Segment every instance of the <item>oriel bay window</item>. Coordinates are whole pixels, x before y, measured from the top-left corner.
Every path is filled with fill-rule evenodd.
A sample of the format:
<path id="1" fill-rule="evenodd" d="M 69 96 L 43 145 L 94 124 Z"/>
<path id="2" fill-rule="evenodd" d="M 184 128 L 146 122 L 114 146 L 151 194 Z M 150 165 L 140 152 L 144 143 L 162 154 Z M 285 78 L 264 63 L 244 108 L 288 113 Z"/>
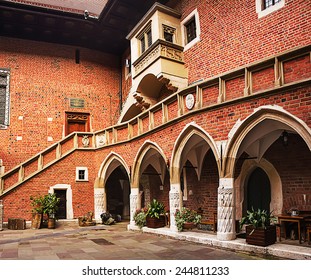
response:
<path id="1" fill-rule="evenodd" d="M 152 42 L 152 36 L 151 27 L 151 23 L 149 23 L 145 29 L 143 31 L 137 38 L 140 42 L 140 52 L 143 53 L 151 46 Z"/>

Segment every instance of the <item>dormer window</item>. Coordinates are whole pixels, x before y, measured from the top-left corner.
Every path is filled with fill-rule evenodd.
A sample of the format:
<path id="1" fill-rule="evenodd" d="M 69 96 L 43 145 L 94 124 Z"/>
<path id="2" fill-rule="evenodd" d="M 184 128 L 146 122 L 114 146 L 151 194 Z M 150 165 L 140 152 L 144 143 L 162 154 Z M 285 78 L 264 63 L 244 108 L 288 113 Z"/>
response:
<path id="1" fill-rule="evenodd" d="M 143 53 L 151 46 L 152 42 L 152 36 L 151 27 L 151 23 L 150 23 L 137 38 L 140 42 L 140 49 L 141 53 Z"/>
<path id="2" fill-rule="evenodd" d="M 163 36 L 165 41 L 173 43 L 174 42 L 174 38 L 176 29 L 168 26 L 167 25 L 163 25 Z"/>

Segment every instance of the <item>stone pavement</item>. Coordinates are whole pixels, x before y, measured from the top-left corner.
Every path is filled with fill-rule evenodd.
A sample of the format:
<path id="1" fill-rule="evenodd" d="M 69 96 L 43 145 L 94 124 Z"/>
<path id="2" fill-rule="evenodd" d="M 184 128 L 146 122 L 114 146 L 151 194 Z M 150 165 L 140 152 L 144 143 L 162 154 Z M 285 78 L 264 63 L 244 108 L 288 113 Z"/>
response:
<path id="1" fill-rule="evenodd" d="M 188 241 L 175 239 L 155 234 L 127 230 L 128 222 L 122 222 L 112 226 L 100 225 L 89 227 L 78 227 L 77 222 L 73 223 L 64 224 L 57 222 L 57 229 L 41 229 L 11 230 L 5 229 L 0 232 L 0 260 L 139 260 L 240 260 L 261 259 L 261 257 L 255 256 L 248 254 L 215 248 L 204 244 L 200 244 Z"/>

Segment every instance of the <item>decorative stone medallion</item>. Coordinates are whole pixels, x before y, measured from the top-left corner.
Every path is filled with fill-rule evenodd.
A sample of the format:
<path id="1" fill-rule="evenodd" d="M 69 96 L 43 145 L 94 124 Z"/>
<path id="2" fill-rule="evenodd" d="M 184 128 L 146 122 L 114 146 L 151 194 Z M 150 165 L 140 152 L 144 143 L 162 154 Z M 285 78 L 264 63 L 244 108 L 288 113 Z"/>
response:
<path id="1" fill-rule="evenodd" d="M 195 100 L 194 95 L 192 94 L 188 94 L 186 97 L 185 102 L 187 109 L 191 110 L 194 106 Z"/>

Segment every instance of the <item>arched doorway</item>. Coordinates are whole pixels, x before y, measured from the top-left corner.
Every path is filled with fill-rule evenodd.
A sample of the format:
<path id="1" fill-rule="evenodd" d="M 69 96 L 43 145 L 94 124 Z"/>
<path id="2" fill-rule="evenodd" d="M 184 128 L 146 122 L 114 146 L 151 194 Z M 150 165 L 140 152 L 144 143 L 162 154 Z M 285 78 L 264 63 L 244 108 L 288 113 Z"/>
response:
<path id="1" fill-rule="evenodd" d="M 114 169 L 108 178 L 105 185 L 107 204 L 107 211 L 114 215 L 120 215 L 124 219 L 129 219 L 130 211 L 130 201 L 129 203 L 130 187 L 129 180 L 125 168 L 121 165 Z"/>
<path id="2" fill-rule="evenodd" d="M 246 191 L 247 199 L 247 210 L 254 208 L 255 210 L 259 209 L 264 210 L 270 212 L 271 192 L 270 180 L 269 180 L 268 176 L 265 172 L 265 171 L 258 167 L 251 173 L 251 174 L 248 180 L 247 187 L 247 193 Z"/>

